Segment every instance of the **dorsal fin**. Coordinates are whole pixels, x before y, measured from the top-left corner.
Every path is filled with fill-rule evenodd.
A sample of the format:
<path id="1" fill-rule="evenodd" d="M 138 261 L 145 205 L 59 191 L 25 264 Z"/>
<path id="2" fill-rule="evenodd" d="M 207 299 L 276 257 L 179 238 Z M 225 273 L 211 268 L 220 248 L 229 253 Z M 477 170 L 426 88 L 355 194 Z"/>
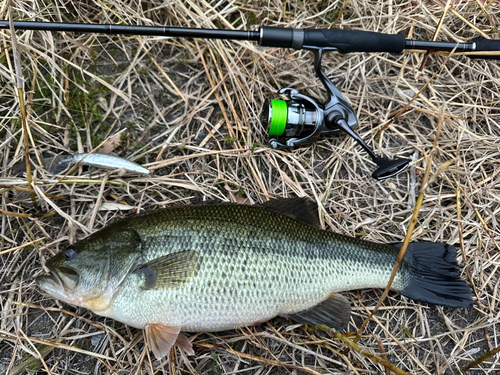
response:
<path id="1" fill-rule="evenodd" d="M 301 197 L 297 198 L 282 198 L 270 200 L 257 206 L 267 210 L 276 212 L 315 227 L 321 228 L 318 213 L 318 207 L 316 202 L 306 197 Z"/>

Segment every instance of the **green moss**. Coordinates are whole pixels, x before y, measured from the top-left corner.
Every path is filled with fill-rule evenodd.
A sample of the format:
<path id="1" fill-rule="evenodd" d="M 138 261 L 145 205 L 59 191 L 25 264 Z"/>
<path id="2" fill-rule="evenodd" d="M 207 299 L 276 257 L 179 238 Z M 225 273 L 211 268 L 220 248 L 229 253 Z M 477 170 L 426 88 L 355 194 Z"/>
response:
<path id="1" fill-rule="evenodd" d="M 360 233 L 356 233 L 353 235 L 357 238 L 361 238 L 364 237 L 368 235 L 368 233 L 364 232 L 358 232 Z"/>
<path id="2" fill-rule="evenodd" d="M 258 25 L 259 23 L 259 21 L 255 14 L 251 12 L 246 12 L 245 14 L 247 21 L 247 28 L 253 25 Z"/>
<path id="3" fill-rule="evenodd" d="M 336 8 L 331 11 L 326 13 L 324 17 L 324 19 L 328 22 L 326 23 L 332 24 L 332 25 L 337 23 L 342 10 L 341 8 Z"/>
<path id="4" fill-rule="evenodd" d="M 44 71 L 44 65 L 40 70 L 40 74 L 44 74 L 45 81 L 41 80 L 37 80 L 37 88 L 34 93 L 32 107 L 34 112 L 41 114 L 41 120 L 47 124 L 40 124 L 49 134 L 56 134 L 60 133 L 60 128 L 48 125 L 53 123 L 57 125 L 66 124 L 70 124 L 69 129 L 70 147 L 74 149 L 76 145 L 77 133 L 79 132 L 83 140 L 86 138 L 87 126 L 91 131 L 91 140 L 93 147 L 101 142 L 107 134 L 111 125 L 102 122 L 104 114 L 104 109 L 99 105 L 99 101 L 103 98 L 108 97 L 110 92 L 109 88 L 96 81 L 90 82 L 84 79 L 80 72 L 75 69 L 66 67 L 65 72 L 70 78 L 68 97 L 69 99 L 67 104 L 62 104 L 53 98 L 53 93 L 51 88 L 57 85 L 53 78 L 48 70 Z M 108 77 L 106 78 L 100 77 L 108 82 L 112 82 L 112 78 Z M 58 109 L 60 105 L 65 105 L 65 110 Z M 61 112 L 61 116 L 58 120 L 57 114 Z M 95 68 L 91 68 L 88 70 L 95 70 Z"/>
<path id="5" fill-rule="evenodd" d="M 211 365 L 211 373 L 215 375 L 220 375 L 221 373 L 221 369 L 218 363 L 219 356 L 218 355 L 216 352 L 211 352 L 210 355 L 211 359 L 212 357 L 213 362 Z"/>

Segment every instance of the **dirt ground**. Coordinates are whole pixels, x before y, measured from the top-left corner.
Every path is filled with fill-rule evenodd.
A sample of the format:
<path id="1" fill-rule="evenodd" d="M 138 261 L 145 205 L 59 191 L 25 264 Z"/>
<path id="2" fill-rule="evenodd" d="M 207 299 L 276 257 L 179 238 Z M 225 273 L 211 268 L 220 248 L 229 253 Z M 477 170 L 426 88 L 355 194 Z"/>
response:
<path id="1" fill-rule="evenodd" d="M 35 31 L 16 31 L 17 49 L 9 30 L 0 30 L 0 222 L 0 373 L 69 374 L 368 374 L 391 373 L 377 357 L 410 374 L 499 374 L 499 306 L 500 118 L 500 69 L 497 61 L 433 53 L 426 59 L 423 52 L 328 54 L 323 58 L 323 70 L 351 102 L 359 121 L 355 130 L 380 156 L 411 158 L 410 168 L 396 177 L 380 182 L 369 177 L 376 167 L 364 151 L 347 134 L 327 135 L 310 145 L 292 150 L 273 150 L 259 117 L 266 99 L 279 99 L 278 90 L 287 86 L 324 101 L 327 95 L 314 73 L 311 52 L 261 47 L 252 42 Z M 189 357 L 177 348 L 168 359 L 157 361 L 146 348 L 142 331 L 62 303 L 40 292 L 33 280 L 44 272 L 44 262 L 63 248 L 118 219 L 159 208 L 205 201 L 260 203 L 273 198 L 305 196 L 317 201 L 325 229 L 381 243 L 402 242 L 410 229 L 411 240 L 446 242 L 456 246 L 463 277 L 473 288 L 474 307 L 467 309 L 442 308 L 418 303 L 391 292 L 361 334 L 358 352 L 323 330 L 312 331 L 281 317 L 248 329 L 190 335 L 197 355 Z M 10 12 L 15 20 L 257 30 L 259 25 L 302 28 L 335 28 L 403 34 L 411 39 L 462 42 L 478 37 L 499 39 L 499 1 L 366 1 L 238 1 L 210 2 L 178 1 L 16 1 L 0 1 L 0 19 L 7 19 Z M 67 176 L 50 167 L 64 155 L 95 151 L 111 153 L 151 169 L 151 175 L 79 166 Z M 346 338 L 351 340 L 382 296 L 381 289 L 346 292 L 354 311 Z M 421 191 L 423 196 L 414 229 L 410 224 Z M 16 76 L 23 82 L 24 106 L 19 101 Z M 31 159 L 31 173 L 27 174 L 25 158 L 26 144 Z M 25 109 L 27 132 L 23 130 L 21 108 Z M 15 50 L 21 55 L 16 69 Z"/>

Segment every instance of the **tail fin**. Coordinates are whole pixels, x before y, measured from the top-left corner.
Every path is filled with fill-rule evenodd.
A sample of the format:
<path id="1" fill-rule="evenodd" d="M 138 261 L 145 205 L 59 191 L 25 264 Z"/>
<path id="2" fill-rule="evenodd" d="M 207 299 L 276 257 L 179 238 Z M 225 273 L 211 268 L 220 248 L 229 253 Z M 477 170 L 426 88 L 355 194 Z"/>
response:
<path id="1" fill-rule="evenodd" d="M 471 307 L 473 303 L 472 298 L 472 292 L 470 287 L 466 281 L 460 278 L 460 270 L 456 258 L 457 253 L 455 247 L 447 244 L 427 242 L 410 243 L 405 254 L 404 261 L 408 265 L 411 272 L 411 276 L 407 286 L 399 293 L 414 300 L 442 306 L 459 307 Z M 395 245 L 400 248 L 401 244 Z"/>

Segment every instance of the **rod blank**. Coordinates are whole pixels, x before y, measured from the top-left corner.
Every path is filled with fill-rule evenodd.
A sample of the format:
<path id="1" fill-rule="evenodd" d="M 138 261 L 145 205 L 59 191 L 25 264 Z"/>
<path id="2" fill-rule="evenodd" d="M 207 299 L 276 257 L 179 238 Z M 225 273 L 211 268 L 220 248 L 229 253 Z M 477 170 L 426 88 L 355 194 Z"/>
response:
<path id="1" fill-rule="evenodd" d="M 175 27 L 137 26 L 106 24 L 57 23 L 42 22 L 14 21 L 14 28 L 21 30 L 60 31 L 70 32 L 116 34 L 214 39 L 243 40 L 258 42 L 264 46 L 301 49 L 318 49 L 336 50 L 341 53 L 360 52 L 381 52 L 398 53 L 405 49 L 414 49 L 427 51 L 488 52 L 485 56 L 481 54 L 471 55 L 470 58 L 493 59 L 500 59 L 500 40 L 477 38 L 470 43 L 459 43 L 409 40 L 400 34 L 387 34 L 364 31 L 329 29 L 301 29 L 266 27 L 261 27 L 258 31 L 214 29 L 206 29 Z M 0 21 L 0 29 L 9 29 L 9 21 Z"/>
<path id="2" fill-rule="evenodd" d="M 246 31 L 215 29 L 203 29 L 175 27 L 138 26 L 107 24 L 91 24 L 69 23 L 36 22 L 18 21 L 14 21 L 14 29 L 23 30 L 54 31 L 89 33 L 120 34 L 125 35 L 142 35 L 153 36 L 198 38 L 215 39 L 242 40 L 259 41 L 259 32 L 255 31 Z M 0 29 L 9 29 L 9 21 L 0 21 Z"/>

